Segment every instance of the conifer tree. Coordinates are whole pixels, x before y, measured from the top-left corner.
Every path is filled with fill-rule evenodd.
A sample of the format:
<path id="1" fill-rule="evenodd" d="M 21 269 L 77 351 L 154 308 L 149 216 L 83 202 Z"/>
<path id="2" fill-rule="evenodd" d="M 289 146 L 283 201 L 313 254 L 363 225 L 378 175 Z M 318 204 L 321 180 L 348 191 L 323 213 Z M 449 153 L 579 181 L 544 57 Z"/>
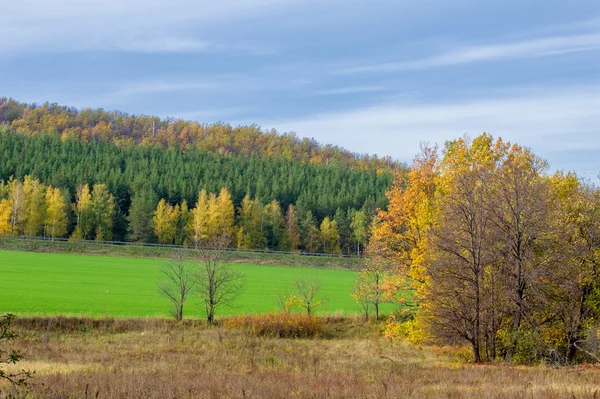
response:
<path id="1" fill-rule="evenodd" d="M 145 242 L 154 242 L 154 229 L 152 220 L 153 214 L 158 202 L 157 196 L 153 190 L 149 189 L 142 189 L 134 194 L 131 200 L 131 205 L 129 209 L 129 214 L 127 218 L 129 225 L 128 229 L 129 233 L 128 239 L 132 241 Z"/>
<path id="2" fill-rule="evenodd" d="M 271 249 L 276 249 L 280 248 L 285 230 L 284 229 L 284 225 L 285 221 L 282 214 L 280 205 L 278 201 L 274 200 L 265 206 L 263 210 L 264 214 L 263 218 L 265 226 L 265 236 L 267 243 L 267 247 Z"/>
<path id="3" fill-rule="evenodd" d="M 258 199 L 252 200 L 249 195 L 246 195 L 242 201 L 239 213 L 240 224 L 243 229 L 244 234 L 243 247 L 250 249 L 263 249 L 266 245 L 266 241 L 262 229 L 263 228 L 262 223 L 263 212 L 261 203 Z"/>

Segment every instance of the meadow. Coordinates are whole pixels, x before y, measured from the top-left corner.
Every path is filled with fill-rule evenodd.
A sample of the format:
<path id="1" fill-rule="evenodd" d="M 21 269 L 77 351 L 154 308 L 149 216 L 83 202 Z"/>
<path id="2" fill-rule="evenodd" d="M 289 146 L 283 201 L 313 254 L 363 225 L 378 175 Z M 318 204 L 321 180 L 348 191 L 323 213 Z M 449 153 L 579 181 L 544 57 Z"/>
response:
<path id="1" fill-rule="evenodd" d="M 0 281 L 0 313 L 12 312 L 18 315 L 61 315 L 127 317 L 160 317 L 169 315 L 169 302 L 157 291 L 157 283 L 161 276 L 160 269 L 166 259 L 136 258 L 72 254 L 38 253 L 0 251 L 0 267 L 2 274 Z M 276 301 L 277 293 L 287 289 L 296 278 L 317 276 L 323 285 L 319 295 L 326 300 L 319 312 L 354 314 L 360 312 L 360 307 L 350 296 L 356 275 L 352 271 L 242 264 L 229 265 L 245 276 L 245 288 L 232 308 L 221 308 L 216 316 L 272 312 L 277 310 Z M 192 296 L 186 304 L 185 315 L 196 317 L 203 315 L 199 298 Z"/>
<path id="2" fill-rule="evenodd" d="M 305 339 L 286 339 L 258 336 L 220 326 L 208 327 L 203 323 L 189 320 L 178 324 L 166 319 L 72 319 L 44 318 L 18 319 L 14 329 L 20 336 L 11 346 L 24 355 L 24 360 L 7 369 L 14 372 L 23 369 L 36 371 L 28 389 L 20 391 L 23 397 L 33 399 L 100 398 L 403 398 L 597 398 L 600 391 L 600 374 L 595 366 L 566 367 L 558 368 L 543 366 L 519 367 L 502 364 L 470 365 L 468 349 L 417 345 L 384 339 L 379 335 L 380 325 L 356 319 L 330 317 L 322 319 L 325 336 Z M 0 383 L 0 395 L 16 392 L 7 383 Z"/>

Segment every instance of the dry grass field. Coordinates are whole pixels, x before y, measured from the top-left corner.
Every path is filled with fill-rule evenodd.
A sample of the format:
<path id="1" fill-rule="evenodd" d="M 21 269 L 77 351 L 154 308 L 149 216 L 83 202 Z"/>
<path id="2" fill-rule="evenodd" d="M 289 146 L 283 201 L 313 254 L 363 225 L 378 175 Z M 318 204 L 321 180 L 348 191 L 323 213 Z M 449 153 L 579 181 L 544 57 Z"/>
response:
<path id="1" fill-rule="evenodd" d="M 325 319 L 319 337 L 307 339 L 287 339 L 255 336 L 247 332 L 219 327 L 208 328 L 199 322 L 187 321 L 179 326 L 168 320 L 139 319 L 123 320 L 97 319 L 33 318 L 17 320 L 15 327 L 20 336 L 12 345 L 21 351 L 25 358 L 17 367 L 36 371 L 27 392 L 19 392 L 27 398 L 357 398 L 600 398 L 600 372 L 597 367 L 553 368 L 548 366 L 516 367 L 501 365 L 470 365 L 465 350 L 454 348 L 422 347 L 402 342 L 390 342 L 379 335 L 378 326 L 353 320 L 335 318 Z M 14 392 L 4 384 L 2 394 Z"/>

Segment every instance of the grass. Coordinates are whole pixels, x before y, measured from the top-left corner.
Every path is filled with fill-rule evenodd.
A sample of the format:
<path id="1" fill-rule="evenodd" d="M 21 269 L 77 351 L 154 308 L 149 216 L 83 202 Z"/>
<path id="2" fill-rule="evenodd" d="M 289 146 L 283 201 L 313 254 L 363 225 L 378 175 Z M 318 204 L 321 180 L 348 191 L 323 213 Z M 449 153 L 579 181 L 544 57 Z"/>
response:
<path id="1" fill-rule="evenodd" d="M 115 245 L 92 242 L 66 241 L 48 241 L 7 237 L 0 237 L 0 249 L 14 251 L 44 253 L 75 253 L 89 255 L 99 255 L 144 258 L 159 258 L 164 259 L 172 258 L 176 252 L 185 254 L 190 257 L 194 257 L 194 251 L 190 249 L 183 249 L 155 246 L 125 245 Z M 239 251 L 226 251 L 223 255 L 223 261 L 230 263 L 235 263 L 269 265 L 297 267 L 348 270 L 359 270 L 362 264 L 362 259 L 354 257 L 322 256 L 312 256 L 293 254 L 250 252 Z"/>
<path id="2" fill-rule="evenodd" d="M 420 347 L 408 343 L 385 340 L 378 335 L 379 326 L 352 319 L 329 318 L 324 320 L 326 329 L 343 332 L 325 339 L 285 339 L 258 337 L 221 327 L 207 328 L 199 323 L 176 324 L 166 320 L 123 320 L 117 328 L 100 324 L 83 332 L 71 329 L 75 321 L 59 324 L 50 319 L 17 320 L 16 329 L 20 337 L 11 345 L 24 355 L 25 360 L 12 367 L 16 370 L 23 368 L 37 371 L 28 393 L 28 398 L 263 398 L 491 398 L 597 398 L 600 392 L 600 374 L 595 366 L 567 368 L 533 367 L 516 367 L 499 364 L 475 366 L 468 363 L 461 348 Z M 11 391 L 9 387 L 0 385 L 0 394 Z M 349 335 L 349 331 L 357 331 L 361 334 Z"/>
<path id="3" fill-rule="evenodd" d="M 53 315 L 57 314 L 90 316 L 133 317 L 165 316 L 169 314 L 169 302 L 160 295 L 156 287 L 160 274 L 159 270 L 166 260 L 145 258 L 130 258 L 111 256 L 86 256 L 75 254 L 53 254 L 0 251 L 0 313 L 10 312 L 21 315 Z M 245 289 L 232 308 L 219 309 L 218 315 L 264 313 L 276 310 L 276 292 L 289 287 L 295 278 L 318 276 L 322 283 L 321 296 L 327 300 L 319 312 L 332 312 L 357 313 L 361 311 L 350 295 L 354 282 L 355 272 L 343 270 L 313 269 L 242 264 L 233 264 L 230 266 L 245 275 Z M 199 298 L 193 296 L 186 305 L 185 312 L 186 316 L 198 316 L 202 314 Z"/>

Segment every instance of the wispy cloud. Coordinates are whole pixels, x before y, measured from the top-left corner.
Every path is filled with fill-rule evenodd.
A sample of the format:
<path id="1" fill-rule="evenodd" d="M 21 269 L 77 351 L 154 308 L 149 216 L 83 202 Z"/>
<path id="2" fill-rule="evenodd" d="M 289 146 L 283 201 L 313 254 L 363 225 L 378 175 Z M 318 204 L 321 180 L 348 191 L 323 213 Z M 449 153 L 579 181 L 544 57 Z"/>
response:
<path id="1" fill-rule="evenodd" d="M 262 125 L 275 127 L 281 131 L 296 131 L 300 136 L 315 137 L 320 141 L 343 145 L 352 150 L 391 156 L 404 160 L 410 160 L 417 151 L 420 142 L 441 143 L 465 134 L 477 135 L 484 131 L 524 145 L 530 146 L 551 161 L 556 160 L 553 166 L 568 169 L 578 161 L 576 152 L 585 149 L 594 149 L 600 153 L 600 142 L 597 138 L 600 133 L 600 86 L 575 86 L 556 89 L 519 90 L 507 95 L 472 101 L 420 104 L 390 103 L 339 112 L 313 115 L 293 120 L 267 122 Z M 593 178 L 600 170 L 600 158 L 596 157 L 584 166 L 579 165 L 577 170 L 589 172 Z"/>
<path id="2" fill-rule="evenodd" d="M 481 45 L 459 48 L 453 51 L 430 57 L 394 62 L 379 63 L 346 68 L 337 71 L 342 74 L 378 72 L 390 72 L 429 69 L 439 67 L 489 61 L 493 61 L 513 59 L 546 56 L 563 53 L 598 50 L 600 49 L 600 33 L 560 36 L 540 38 L 504 43 Z"/>
<path id="3" fill-rule="evenodd" d="M 292 7 L 304 3 L 299 0 L 222 0 L 217 2 L 205 0 L 192 1 L 188 0 L 103 0 L 93 1 L 71 0 L 22 0 L 5 5 L 0 16 L 0 35 L 12 39 L 0 41 L 0 55 L 63 51 L 96 50 L 127 51 L 152 53 L 179 52 L 232 51 L 255 54 L 273 54 L 273 48 L 264 44 L 248 42 L 244 40 L 215 40 L 219 32 L 226 31 L 224 20 L 230 23 L 259 15 L 266 15 L 279 9 Z"/>
<path id="4" fill-rule="evenodd" d="M 349 87 L 344 87 L 329 89 L 319 90 L 312 93 L 315 95 L 330 96 L 350 94 L 359 94 L 366 93 L 383 92 L 389 90 L 385 87 L 381 86 L 347 86 Z"/>
<path id="5" fill-rule="evenodd" d="M 210 50 L 214 47 L 213 44 L 207 41 L 202 41 L 189 38 L 174 38 L 165 37 L 156 39 L 142 40 L 136 39 L 116 42 L 113 46 L 107 46 L 107 49 L 146 53 L 172 53 L 195 52 L 205 52 Z"/>

